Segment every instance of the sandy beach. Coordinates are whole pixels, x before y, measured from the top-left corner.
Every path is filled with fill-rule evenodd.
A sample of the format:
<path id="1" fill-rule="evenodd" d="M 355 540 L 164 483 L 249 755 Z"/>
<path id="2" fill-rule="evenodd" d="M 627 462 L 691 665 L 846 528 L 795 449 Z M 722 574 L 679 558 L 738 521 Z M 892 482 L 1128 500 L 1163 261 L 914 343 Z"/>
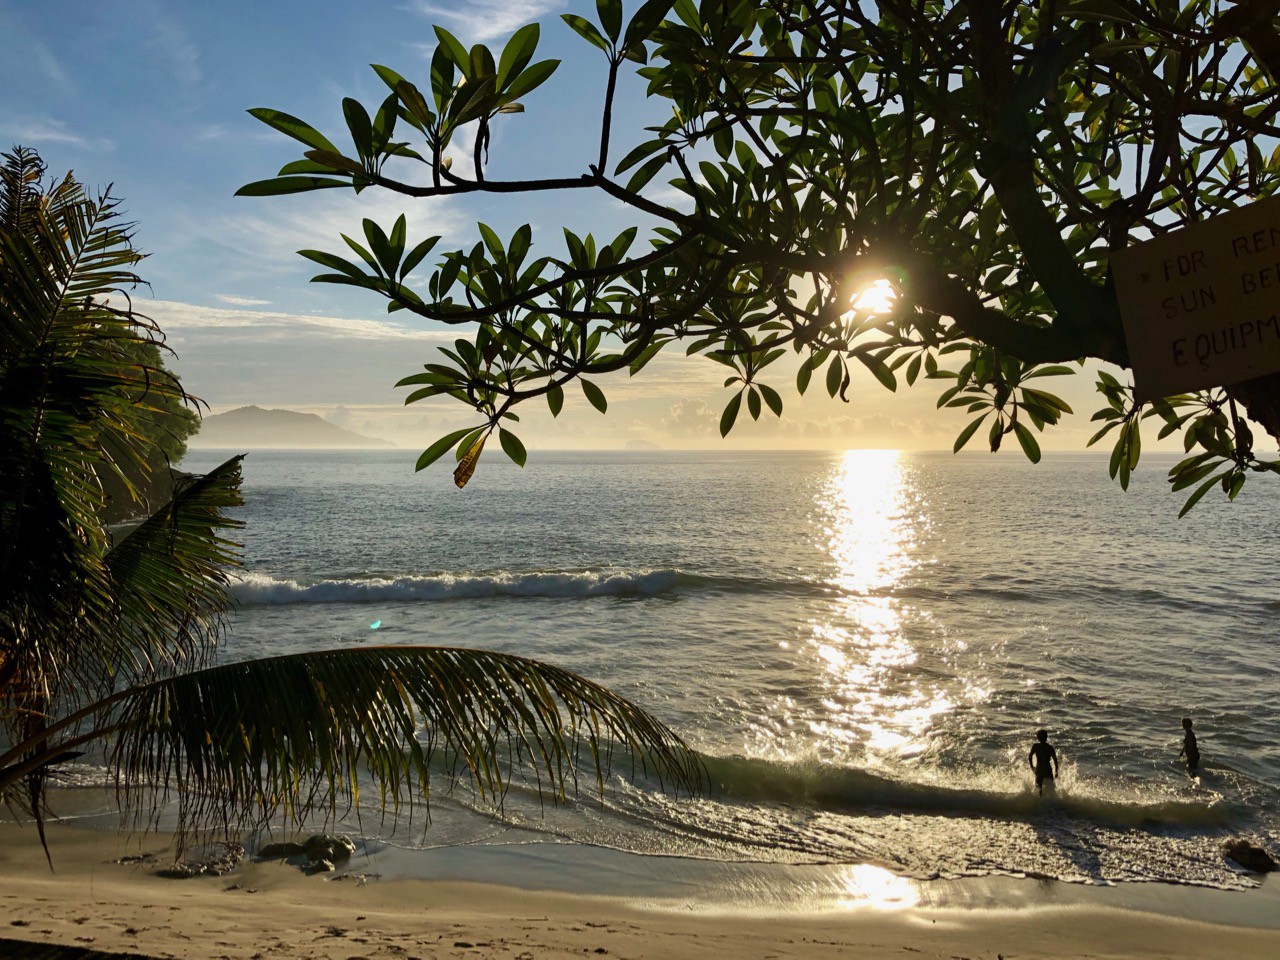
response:
<path id="1" fill-rule="evenodd" d="M 254 960 L 289 957 L 334 960 L 455 957 L 528 959 L 557 957 L 682 958 L 936 957 L 941 958 L 1099 957 L 1271 958 L 1280 955 L 1280 930 L 1188 920 L 1102 903 L 1055 903 L 1036 901 L 997 909 L 915 906 L 882 909 L 854 902 L 846 909 L 774 911 L 752 908 L 700 908 L 686 900 L 664 906 L 655 901 L 534 891 L 496 884 L 307 876 L 283 862 L 245 862 L 229 876 L 173 880 L 155 876 L 156 865 L 115 863 L 124 855 L 163 849 L 163 837 L 123 838 L 113 832 L 53 824 L 49 831 L 54 870 L 50 871 L 31 828 L 5 824 L 0 831 L 0 937 L 167 958 Z M 1267 890 L 1225 897 L 1266 896 Z"/>

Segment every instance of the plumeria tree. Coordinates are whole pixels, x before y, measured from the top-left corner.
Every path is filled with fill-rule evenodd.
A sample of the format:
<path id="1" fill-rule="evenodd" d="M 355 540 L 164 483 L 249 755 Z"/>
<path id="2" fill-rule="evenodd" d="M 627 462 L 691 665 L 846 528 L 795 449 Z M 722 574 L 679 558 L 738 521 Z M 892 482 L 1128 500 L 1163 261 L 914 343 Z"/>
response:
<path id="1" fill-rule="evenodd" d="M 398 309 L 463 329 L 455 345 L 403 379 L 411 401 L 446 395 L 475 410 L 476 425 L 442 437 L 422 454 L 420 469 L 453 449 L 461 487 L 495 431 L 506 454 L 523 464 L 526 451 L 511 429 L 521 403 L 544 402 L 557 415 L 571 387 L 604 412 L 609 375 L 637 375 L 664 348 L 702 355 L 726 368 L 723 434 L 743 415 L 783 412 L 782 358 L 796 355 L 798 392 L 814 385 L 843 399 L 853 376 L 872 376 L 889 391 L 923 384 L 938 390 L 938 407 L 962 407 L 972 415 L 954 447 L 980 436 L 993 452 L 1011 435 L 1033 462 L 1041 457 L 1038 436 L 1073 411 L 1046 384 L 1097 369 L 1098 435 L 1114 442 L 1109 472 L 1125 486 L 1140 458 L 1143 431 L 1181 435 L 1187 455 L 1168 475 L 1174 490 L 1190 490 L 1187 508 L 1216 485 L 1233 498 L 1253 472 L 1280 470 L 1276 460 L 1258 455 L 1249 421 L 1280 438 L 1280 397 L 1275 376 L 1139 403 L 1124 372 L 1130 361 L 1110 269 L 1111 251 L 1273 194 L 1279 184 L 1276 1 L 1250 0 L 1225 8 L 1216 0 L 881 0 L 648 0 L 627 16 L 621 0 L 597 0 L 597 18 L 562 17 L 600 62 L 603 95 L 598 147 L 556 178 L 495 180 L 485 172 L 491 129 L 509 113 L 535 109 L 531 94 L 557 66 L 534 58 L 539 26 L 517 30 L 500 50 L 465 45 L 440 26 L 428 76 L 409 76 L 375 65 L 389 93 L 370 108 L 346 98 L 343 147 L 293 115 L 256 108 L 254 116 L 305 145 L 302 157 L 239 193 L 263 195 L 324 189 L 385 190 L 415 201 L 470 194 L 599 193 L 630 207 L 637 223 L 616 237 L 598 238 L 573 223 L 548 243 L 525 225 L 506 238 L 480 223 L 474 247 L 440 252 L 437 236 L 410 245 L 403 217 L 389 227 L 368 221 L 343 253 L 301 251 L 325 269 L 315 280 L 365 287 Z M 669 108 L 664 122 L 644 130 L 614 130 L 614 99 L 623 70 L 634 70 Z M 897 293 L 891 311 L 854 309 L 855 294 L 874 278 L 887 278 Z M 450 163 L 462 130 L 472 131 L 470 161 Z"/>
<path id="2" fill-rule="evenodd" d="M 0 154 L 0 798 L 43 823 L 48 782 L 62 764 L 88 750 L 101 750 L 126 809 L 152 814 L 174 800 L 180 835 L 204 825 L 242 826 L 339 812 L 370 785 L 388 808 L 425 803 L 433 776 L 469 777 L 482 797 L 500 798 L 512 776 L 530 776 L 547 797 L 561 798 L 584 776 L 600 787 L 612 763 L 626 758 L 674 785 L 697 789 L 702 767 L 676 734 L 631 702 L 565 669 L 513 655 L 453 647 L 395 646 L 321 651 L 236 663 L 215 664 L 216 644 L 228 605 L 228 570 L 239 562 L 233 532 L 242 524 L 227 511 L 241 504 L 239 455 L 201 476 L 182 477 L 166 498 L 125 528 L 107 526 L 108 490 L 142 483 L 164 458 L 173 406 L 191 403 L 175 375 L 158 362 L 164 337 L 131 300 L 141 256 L 110 192 L 90 196 L 72 176 L 46 184 L 44 164 L 32 150 Z"/>

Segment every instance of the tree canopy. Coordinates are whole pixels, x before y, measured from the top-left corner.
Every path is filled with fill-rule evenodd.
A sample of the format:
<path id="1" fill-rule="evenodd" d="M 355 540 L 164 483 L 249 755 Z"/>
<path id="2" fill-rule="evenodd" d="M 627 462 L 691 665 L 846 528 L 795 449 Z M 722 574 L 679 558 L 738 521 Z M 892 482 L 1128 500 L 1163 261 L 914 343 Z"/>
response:
<path id="1" fill-rule="evenodd" d="M 282 815 L 297 825 L 311 814 L 333 814 L 371 785 L 389 807 L 426 803 L 432 775 L 468 776 L 482 796 L 500 799 L 511 777 L 530 776 L 553 799 L 564 795 L 585 773 L 600 787 L 611 764 L 625 759 L 673 784 L 698 789 L 702 768 L 677 735 L 633 703 L 567 670 L 512 654 L 447 647 L 372 647 L 212 665 L 228 603 L 229 571 L 240 561 L 231 509 L 241 504 L 239 455 L 201 476 L 185 477 L 129 532 L 107 529 L 108 477 L 126 485 L 164 468 L 160 423 L 171 405 L 190 401 L 175 375 L 153 361 L 164 342 L 158 328 L 135 309 L 129 293 L 141 280 L 132 269 L 142 258 L 110 192 L 91 197 L 71 175 L 46 185 L 43 164 L 34 152 L 20 148 L 0 156 L 0 799 L 42 822 L 47 782 L 66 760 L 100 747 L 126 808 L 155 813 L 175 799 L 179 829 L 262 824 Z"/>
<path id="2" fill-rule="evenodd" d="M 608 404 L 599 378 L 622 370 L 634 376 L 664 347 L 703 355 L 725 367 L 727 398 L 720 426 L 726 434 L 742 412 L 783 411 L 779 358 L 798 354 L 797 389 L 803 393 L 815 378 L 830 395 L 844 397 L 853 376 L 872 376 L 890 390 L 926 381 L 939 389 L 938 406 L 965 407 L 974 417 L 955 440 L 957 451 L 978 434 L 994 452 L 1010 433 L 1033 462 L 1041 457 L 1037 436 L 1071 412 L 1045 379 L 1080 374 L 1090 359 L 1125 369 L 1130 361 L 1110 269 L 1111 251 L 1273 194 L 1280 183 L 1277 0 L 1249 0 L 1224 10 L 1216 0 L 882 0 L 647 0 L 627 18 L 621 0 L 597 0 L 597 20 L 561 18 L 603 60 L 599 147 L 559 178 L 494 180 L 485 172 L 492 127 L 525 108 L 558 61 L 535 59 L 539 26 L 518 29 L 500 50 L 465 45 L 440 26 L 428 77 L 373 66 L 390 92 L 379 105 L 343 100 L 346 148 L 295 116 L 262 107 L 250 113 L 306 146 L 303 157 L 239 193 L 265 195 L 335 188 L 388 190 L 415 199 L 469 194 L 596 190 L 634 210 L 637 225 L 605 240 L 568 223 L 553 249 L 526 225 L 506 239 L 482 223 L 474 247 L 433 254 L 439 236 L 409 244 L 404 217 L 388 228 L 368 220 L 343 253 L 300 251 L 326 270 L 314 279 L 368 288 L 397 309 L 463 328 L 455 346 L 402 380 L 412 402 L 443 394 L 476 410 L 477 426 L 444 436 L 422 453 L 419 469 L 454 449 L 461 487 L 494 431 L 507 455 L 523 465 L 526 450 L 511 429 L 519 403 L 541 398 L 556 415 L 573 380 L 602 413 Z M 1250 420 L 1280 439 L 1280 393 L 1276 376 L 1140 403 L 1123 379 L 1102 371 L 1096 440 L 1114 440 L 1110 471 L 1124 486 L 1140 458 L 1144 420 L 1163 437 L 1180 433 L 1187 455 L 1168 476 L 1190 506 L 1217 484 L 1233 499 L 1252 472 L 1280 470 L 1255 450 Z M 619 72 L 633 69 L 670 108 L 666 122 L 639 132 L 612 129 Z M 854 308 L 854 295 L 874 278 L 887 278 L 897 292 L 894 308 L 882 314 Z M 451 162 L 464 128 L 474 137 L 469 162 Z M 663 179 L 683 198 L 669 203 L 652 186 Z M 427 280 L 409 282 L 430 256 Z"/>

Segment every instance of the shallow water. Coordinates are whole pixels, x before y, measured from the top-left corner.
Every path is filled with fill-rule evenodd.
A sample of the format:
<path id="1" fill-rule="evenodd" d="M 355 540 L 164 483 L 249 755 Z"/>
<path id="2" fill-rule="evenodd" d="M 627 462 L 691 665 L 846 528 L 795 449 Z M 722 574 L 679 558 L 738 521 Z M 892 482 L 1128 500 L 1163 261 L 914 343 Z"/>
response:
<path id="1" fill-rule="evenodd" d="M 1124 495 L 1097 456 L 1050 455 L 1036 468 L 1015 459 L 861 451 L 844 454 L 541 454 L 523 472 L 494 456 L 464 491 L 454 490 L 445 469 L 414 475 L 410 451 L 392 452 L 255 452 L 245 461 L 245 567 L 224 659 L 361 643 L 461 643 L 542 657 L 612 686 L 666 720 L 706 757 L 713 790 L 694 801 L 618 780 L 603 801 L 543 810 L 531 793 L 513 789 L 497 823 L 458 796 L 441 800 L 429 831 L 396 840 L 433 845 L 497 841 L 516 833 L 684 858 L 791 863 L 881 863 L 911 878 L 1023 874 L 1095 883 L 1150 879 L 1233 889 L 1251 884 L 1217 852 L 1224 837 L 1245 834 L 1274 845 L 1280 837 L 1280 675 L 1275 619 L 1280 603 L 1274 477 L 1260 480 L 1233 505 L 1207 499 L 1184 521 L 1175 519 L 1182 498 L 1166 493 L 1160 457 L 1149 457 Z M 1035 797 L 1025 759 L 1035 728 L 1048 728 L 1064 762 L 1055 799 Z M 1205 769 L 1198 785 L 1176 763 L 1182 715 L 1194 716 Z M 201 451 L 183 467 L 205 469 L 221 458 Z"/>

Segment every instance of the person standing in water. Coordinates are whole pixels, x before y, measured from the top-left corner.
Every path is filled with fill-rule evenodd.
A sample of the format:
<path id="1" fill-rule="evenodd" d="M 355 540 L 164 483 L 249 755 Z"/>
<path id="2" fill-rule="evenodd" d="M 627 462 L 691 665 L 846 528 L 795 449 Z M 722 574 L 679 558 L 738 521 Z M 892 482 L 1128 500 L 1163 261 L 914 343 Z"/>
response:
<path id="1" fill-rule="evenodd" d="M 1180 758 L 1185 756 L 1188 774 L 1197 775 L 1200 758 L 1196 736 L 1192 728 L 1192 718 L 1182 718 L 1182 725 L 1184 732 L 1184 739 L 1182 748 L 1179 753 Z"/>
<path id="2" fill-rule="evenodd" d="M 1047 740 L 1047 731 L 1042 729 L 1037 731 L 1036 738 L 1037 742 L 1032 745 L 1028 758 L 1032 770 L 1035 776 L 1036 787 L 1039 794 L 1043 796 L 1045 784 L 1053 793 L 1058 767 L 1058 760 L 1055 748 Z"/>

